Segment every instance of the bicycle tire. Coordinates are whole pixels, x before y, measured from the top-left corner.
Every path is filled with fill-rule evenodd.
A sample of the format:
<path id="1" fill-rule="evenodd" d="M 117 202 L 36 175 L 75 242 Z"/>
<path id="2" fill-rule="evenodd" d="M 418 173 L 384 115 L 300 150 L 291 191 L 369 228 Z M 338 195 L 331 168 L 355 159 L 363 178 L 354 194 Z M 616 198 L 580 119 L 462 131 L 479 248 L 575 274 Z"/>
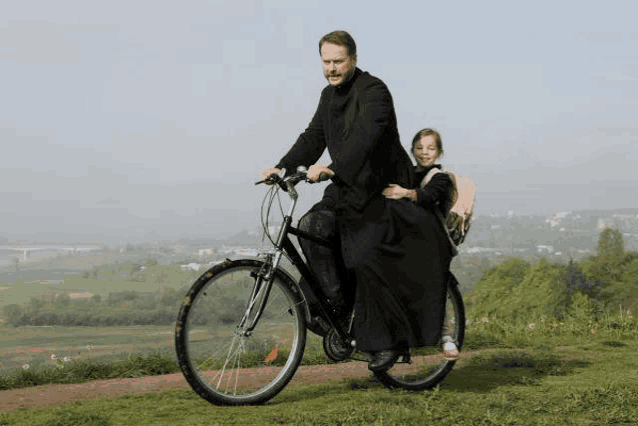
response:
<path id="1" fill-rule="evenodd" d="M 374 373 L 378 380 L 388 388 L 399 388 L 411 391 L 421 391 L 431 389 L 441 382 L 450 372 L 457 361 L 444 359 L 442 347 L 429 347 L 410 351 L 410 363 L 399 362 L 387 370 Z M 452 318 L 450 328 L 445 334 L 449 335 L 461 351 L 465 333 L 465 311 L 461 293 L 460 293 L 456 279 L 452 277 L 451 281 L 448 285 L 446 307 L 446 318 Z"/>
<path id="2" fill-rule="evenodd" d="M 292 378 L 302 359 L 306 341 L 306 322 L 304 300 L 298 288 L 289 276 L 280 270 L 274 272 L 273 284 L 263 312 L 253 332 L 246 336 L 246 327 L 241 325 L 256 279 L 256 275 L 264 265 L 263 261 L 251 259 L 224 262 L 211 268 L 196 280 L 189 291 L 180 309 L 176 323 L 175 342 L 178 363 L 185 378 L 194 391 L 204 399 L 216 405 L 255 405 L 265 403 L 279 393 Z"/>

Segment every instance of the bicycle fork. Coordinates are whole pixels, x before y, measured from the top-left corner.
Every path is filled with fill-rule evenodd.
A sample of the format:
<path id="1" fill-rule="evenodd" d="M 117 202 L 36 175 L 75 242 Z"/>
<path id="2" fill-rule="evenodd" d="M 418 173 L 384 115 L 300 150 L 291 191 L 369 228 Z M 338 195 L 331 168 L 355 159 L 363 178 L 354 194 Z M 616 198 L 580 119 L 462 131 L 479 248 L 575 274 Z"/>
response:
<path id="1" fill-rule="evenodd" d="M 291 194 L 292 202 L 289 208 L 288 214 L 284 216 L 283 222 L 277 238 L 275 253 L 266 253 L 266 258 L 262 266 L 258 272 L 251 274 L 255 279 L 251 296 L 245 313 L 237 329 L 243 329 L 243 335 L 248 336 L 252 333 L 264 310 L 267 303 L 274 280 L 274 275 L 280 263 L 283 249 L 282 246 L 292 220 L 292 216 L 297 202 L 297 194 L 293 187 L 289 187 L 288 190 Z M 245 327 L 258 301 L 255 314 L 250 321 L 249 325 Z"/>

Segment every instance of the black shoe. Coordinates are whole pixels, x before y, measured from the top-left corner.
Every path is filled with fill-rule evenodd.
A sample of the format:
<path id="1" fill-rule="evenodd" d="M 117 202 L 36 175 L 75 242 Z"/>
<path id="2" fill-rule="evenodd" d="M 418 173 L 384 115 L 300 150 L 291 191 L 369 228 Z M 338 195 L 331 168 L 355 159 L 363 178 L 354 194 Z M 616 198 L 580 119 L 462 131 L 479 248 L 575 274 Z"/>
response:
<path id="1" fill-rule="evenodd" d="M 400 355 L 399 351 L 391 350 L 384 350 L 376 353 L 371 361 L 369 362 L 368 369 L 374 372 L 380 371 L 384 371 L 388 369 L 395 363 L 396 363 Z"/>

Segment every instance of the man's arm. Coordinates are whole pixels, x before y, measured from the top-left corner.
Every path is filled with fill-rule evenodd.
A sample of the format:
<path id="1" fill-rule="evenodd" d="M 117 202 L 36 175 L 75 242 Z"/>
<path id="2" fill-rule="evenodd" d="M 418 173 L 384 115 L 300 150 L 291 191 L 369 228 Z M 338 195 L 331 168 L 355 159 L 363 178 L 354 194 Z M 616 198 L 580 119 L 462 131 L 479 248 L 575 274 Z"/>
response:
<path id="1" fill-rule="evenodd" d="M 307 168 L 316 163 L 323 153 L 326 146 L 323 125 L 323 113 L 325 102 L 325 98 L 326 88 L 321 95 L 318 107 L 309 125 L 304 132 L 300 135 L 295 143 L 283 158 L 277 163 L 276 168 L 280 169 L 285 168 L 290 171 L 294 171 L 298 166 L 302 165 Z"/>
<path id="2" fill-rule="evenodd" d="M 360 90 L 358 96 L 360 107 L 349 125 L 349 131 L 345 140 L 339 158 L 333 159 L 333 163 L 327 167 L 335 172 L 337 178 L 349 185 L 353 185 L 358 174 L 374 149 L 383 139 L 384 134 L 389 130 L 389 126 L 396 125 L 392 97 L 386 85 L 381 80 L 375 79 Z"/>

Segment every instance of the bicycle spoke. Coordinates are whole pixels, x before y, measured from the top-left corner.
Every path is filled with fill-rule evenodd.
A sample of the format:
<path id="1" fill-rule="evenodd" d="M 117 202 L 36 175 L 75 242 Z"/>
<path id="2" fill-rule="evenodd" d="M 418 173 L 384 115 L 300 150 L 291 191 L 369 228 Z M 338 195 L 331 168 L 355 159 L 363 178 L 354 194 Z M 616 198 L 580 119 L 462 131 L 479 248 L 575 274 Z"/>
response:
<path id="1" fill-rule="evenodd" d="M 179 315 L 180 325 L 185 331 L 181 334 L 176 333 L 176 345 L 181 366 L 186 376 L 194 390 L 210 401 L 225 404 L 244 404 L 268 399 L 281 390 L 291 378 L 301 359 L 305 342 L 305 326 L 304 301 L 299 297 L 299 293 L 290 291 L 288 287 L 296 285 L 291 281 L 284 282 L 285 276 L 275 272 L 271 290 L 267 295 L 262 288 L 253 299 L 254 273 L 260 270 L 262 263 L 252 260 L 246 260 L 238 266 L 224 265 L 214 274 L 204 274 L 199 282 L 194 283 L 195 294 Z"/>

